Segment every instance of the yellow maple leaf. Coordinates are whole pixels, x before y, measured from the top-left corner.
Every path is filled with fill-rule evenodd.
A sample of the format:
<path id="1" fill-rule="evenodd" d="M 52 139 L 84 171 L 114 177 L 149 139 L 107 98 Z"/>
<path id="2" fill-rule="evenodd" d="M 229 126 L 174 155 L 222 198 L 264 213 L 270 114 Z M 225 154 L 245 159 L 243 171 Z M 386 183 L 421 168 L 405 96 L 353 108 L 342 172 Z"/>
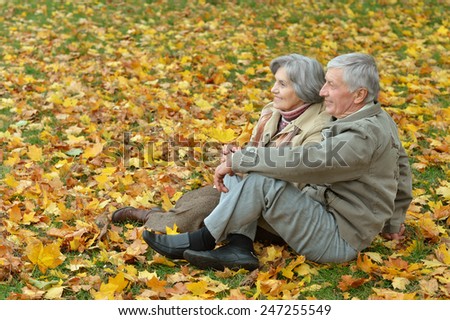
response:
<path id="1" fill-rule="evenodd" d="M 281 257 L 281 251 L 282 251 L 279 247 L 273 246 L 269 246 L 268 248 L 267 246 L 266 252 L 260 259 L 262 264 L 266 264 L 268 262 L 274 261 L 280 257 Z"/>
<path id="2" fill-rule="evenodd" d="M 29 242 L 26 248 L 26 254 L 28 258 L 33 264 L 37 265 L 40 271 L 44 273 L 50 268 L 55 268 L 61 264 L 65 260 L 65 256 L 60 252 L 60 243 L 53 243 L 44 246 L 42 242 L 38 239 L 34 239 Z"/>
<path id="3" fill-rule="evenodd" d="M 174 235 L 179 234 L 177 225 L 174 222 L 173 228 L 171 228 L 167 226 L 166 227 L 166 234 L 170 235 Z"/>
<path id="4" fill-rule="evenodd" d="M 191 283 L 193 282 L 189 283 L 186 284 L 186 288 L 195 295 L 200 297 L 205 295 L 208 290 L 208 284 L 206 281 L 202 280 L 197 282 Z"/>
<path id="5" fill-rule="evenodd" d="M 34 215 L 37 213 L 33 212 L 29 212 L 31 213 L 25 213 L 23 216 L 23 220 L 22 224 L 27 225 L 28 225 L 33 222 L 33 223 L 39 221 L 39 218 Z"/>
<path id="6" fill-rule="evenodd" d="M 369 257 L 375 262 L 380 263 L 380 264 L 383 263 L 383 260 L 380 254 L 381 253 L 375 252 L 365 252 L 364 254 Z"/>
<path id="7" fill-rule="evenodd" d="M 305 276 L 310 274 L 314 274 L 314 275 L 318 274 L 318 270 L 315 268 L 314 268 L 307 264 L 301 264 L 301 265 L 295 268 L 294 271 L 300 276 Z"/>
<path id="8" fill-rule="evenodd" d="M 367 273 L 371 273 L 374 270 L 378 270 L 379 268 L 379 266 L 377 264 L 373 263 L 372 259 L 367 255 L 365 254 L 359 254 L 357 258 L 357 267 L 363 271 Z"/>
<path id="9" fill-rule="evenodd" d="M 207 129 L 207 135 L 211 138 L 216 140 L 222 143 L 229 143 L 235 140 L 236 138 L 236 134 L 234 130 L 230 128 L 226 129 L 214 128 Z"/>
<path id="10" fill-rule="evenodd" d="M 436 33 L 440 36 L 448 36 L 449 31 L 446 27 L 442 25 L 442 26 L 439 27 Z"/>
<path id="11" fill-rule="evenodd" d="M 13 152 L 3 163 L 5 166 L 12 167 L 20 162 L 20 156 L 18 152 Z"/>
<path id="12" fill-rule="evenodd" d="M 448 182 L 446 186 L 441 186 L 437 188 L 436 189 L 436 193 L 442 196 L 444 199 L 449 200 L 450 200 L 450 185 Z"/>
<path id="13" fill-rule="evenodd" d="M 78 101 L 76 98 L 66 98 L 63 102 L 63 106 L 67 108 L 69 108 L 73 107 L 77 105 Z"/>
<path id="14" fill-rule="evenodd" d="M 69 145 L 78 145 L 86 140 L 84 136 L 75 136 L 71 134 L 69 134 L 66 141 Z"/>
<path id="15" fill-rule="evenodd" d="M 443 243 L 434 251 L 438 260 L 446 264 L 446 265 L 450 265 L 450 251 L 448 247 Z"/>
<path id="16" fill-rule="evenodd" d="M 281 270 L 283 276 L 284 276 L 289 279 L 292 279 L 294 275 L 294 274 L 293 270 L 305 262 L 305 257 L 301 255 L 298 255 L 296 259 L 291 261 L 286 267 Z"/>
<path id="17" fill-rule="evenodd" d="M 164 211 L 166 211 L 170 210 L 173 206 L 172 202 L 171 202 L 169 197 L 167 193 L 163 193 L 161 197 L 162 200 L 162 204 L 161 205 Z"/>
<path id="18" fill-rule="evenodd" d="M 101 174 L 94 177 L 94 178 L 98 183 L 98 187 L 101 189 L 107 189 L 107 187 L 111 184 L 107 183 L 109 182 L 111 178 L 109 175 L 105 174 Z"/>
<path id="19" fill-rule="evenodd" d="M 9 187 L 16 188 L 19 184 L 19 183 L 12 174 L 7 174 L 3 180 Z"/>
<path id="20" fill-rule="evenodd" d="M 43 159 L 43 153 L 42 149 L 34 145 L 32 145 L 28 147 L 28 151 L 27 154 L 30 159 L 36 162 L 41 162 Z"/>
<path id="21" fill-rule="evenodd" d="M 129 282 L 129 281 L 125 279 L 125 276 L 123 272 L 119 272 L 115 277 L 109 277 L 108 282 L 109 284 L 113 284 L 116 285 L 116 292 L 120 292 L 124 290 L 127 286 Z"/>
<path id="22" fill-rule="evenodd" d="M 102 152 L 103 148 L 103 143 L 99 142 L 98 142 L 93 145 L 88 147 L 85 149 L 83 154 L 84 158 L 88 159 L 89 158 L 93 158 L 97 156 Z"/>
<path id="23" fill-rule="evenodd" d="M 207 112 L 208 112 L 213 108 L 208 101 L 205 100 L 200 98 L 195 101 L 195 103 L 202 111 Z"/>
<path id="24" fill-rule="evenodd" d="M 138 274 L 138 279 L 147 280 L 149 280 L 154 277 L 158 277 L 156 272 L 153 272 L 151 273 L 146 270 L 142 271 L 141 270 Z"/>
<path id="25" fill-rule="evenodd" d="M 236 142 L 237 142 L 239 146 L 243 146 L 250 140 L 252 133 L 253 129 L 253 125 L 250 123 L 248 123 L 243 130 L 240 135 L 236 138 Z"/>
<path id="26" fill-rule="evenodd" d="M 57 300 L 61 299 L 63 292 L 64 288 L 66 288 L 66 286 L 59 286 L 51 288 L 50 288 L 46 293 L 44 297 L 45 299 L 50 300 Z"/>
<path id="27" fill-rule="evenodd" d="M 118 287 L 118 285 L 117 284 L 109 283 L 108 284 L 102 283 L 98 292 L 93 293 L 93 296 L 95 300 L 114 300 L 114 295 Z"/>
<path id="28" fill-rule="evenodd" d="M 63 102 L 62 99 L 61 94 L 59 93 L 54 93 L 50 95 L 46 100 L 48 102 L 49 102 L 56 104 L 61 104 Z"/>
<path id="29" fill-rule="evenodd" d="M 85 125 L 89 125 L 91 122 L 91 118 L 88 116 L 90 115 L 84 114 L 82 115 L 81 115 L 79 119 L 80 119 L 81 123 Z"/>

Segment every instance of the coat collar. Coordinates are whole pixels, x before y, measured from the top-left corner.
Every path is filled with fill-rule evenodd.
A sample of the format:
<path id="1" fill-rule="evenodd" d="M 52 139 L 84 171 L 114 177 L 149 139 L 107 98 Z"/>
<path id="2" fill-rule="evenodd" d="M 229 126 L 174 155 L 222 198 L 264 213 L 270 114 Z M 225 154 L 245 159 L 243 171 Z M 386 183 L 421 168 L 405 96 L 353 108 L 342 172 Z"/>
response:
<path id="1" fill-rule="evenodd" d="M 315 116 L 318 113 L 317 108 L 322 108 L 317 105 L 322 105 L 322 103 L 316 103 L 310 105 L 304 113 L 288 124 L 280 133 L 288 132 L 294 130 L 295 127 L 301 128 L 305 122 L 309 122 L 311 116 Z M 272 117 L 269 127 L 272 135 L 277 129 L 279 121 L 281 117 L 280 111 L 272 107 L 272 103 L 269 104 L 272 110 Z"/>
<path id="2" fill-rule="evenodd" d="M 380 103 L 375 103 L 371 102 L 358 111 L 346 117 L 341 119 L 337 119 L 334 123 L 339 123 L 352 122 L 366 118 L 369 118 L 374 116 L 378 114 L 382 111 Z"/>

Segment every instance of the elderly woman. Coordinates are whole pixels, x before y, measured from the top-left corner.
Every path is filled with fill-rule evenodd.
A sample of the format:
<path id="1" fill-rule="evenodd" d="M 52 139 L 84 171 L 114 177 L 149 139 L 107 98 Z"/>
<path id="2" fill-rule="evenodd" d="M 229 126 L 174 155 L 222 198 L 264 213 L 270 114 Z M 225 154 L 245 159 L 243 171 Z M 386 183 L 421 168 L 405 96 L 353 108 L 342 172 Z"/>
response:
<path id="1" fill-rule="evenodd" d="M 296 146 L 311 142 L 318 142 L 322 140 L 321 129 L 329 122 L 330 117 L 324 110 L 323 99 L 319 94 L 320 89 L 325 84 L 323 67 L 316 60 L 297 54 L 291 54 L 275 58 L 270 65 L 270 69 L 276 79 L 272 89 L 273 101 L 264 107 L 259 120 L 253 131 L 249 144 L 251 146 L 282 147 L 287 145 Z M 221 195 L 213 186 L 206 186 L 186 193 L 178 201 L 174 208 L 166 212 L 159 208 L 144 210 L 131 207 L 126 207 L 119 209 L 112 214 L 112 222 L 121 222 L 127 220 L 132 220 L 144 223 L 146 227 L 154 231 L 165 232 L 167 226 L 172 227 L 176 224 L 179 231 L 184 232 L 194 231 L 202 227 L 204 218 L 209 215 L 220 201 Z M 227 184 L 229 188 L 241 178 L 237 176 L 227 177 Z M 224 149 L 224 155 L 238 149 L 229 146 Z M 226 197 L 226 193 L 222 193 L 222 197 Z M 271 229 L 263 225 L 263 229 Z"/>

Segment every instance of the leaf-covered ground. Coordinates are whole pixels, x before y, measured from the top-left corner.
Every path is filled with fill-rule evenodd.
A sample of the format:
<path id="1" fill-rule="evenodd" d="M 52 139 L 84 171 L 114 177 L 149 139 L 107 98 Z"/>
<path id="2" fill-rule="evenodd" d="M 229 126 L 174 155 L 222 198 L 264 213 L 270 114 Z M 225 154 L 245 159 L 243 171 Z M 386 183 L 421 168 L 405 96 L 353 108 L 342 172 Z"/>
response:
<path id="1" fill-rule="evenodd" d="M 450 266 L 449 99 L 449 4 L 446 0 L 314 1 L 105 1 L 0 1 L 0 299 L 382 299 L 450 299 Z M 171 207 L 185 191 L 210 183 L 220 144 L 232 141 L 245 142 L 262 106 L 269 102 L 272 77 L 267 65 L 274 57 L 294 52 L 315 57 L 324 64 L 335 55 L 354 51 L 372 53 L 378 61 L 383 91 L 380 100 L 398 124 L 414 172 L 414 199 L 407 215 L 407 239 L 398 243 L 377 238 L 355 261 L 345 264 L 317 265 L 295 255 L 286 247 L 255 244 L 262 268 L 252 273 L 203 271 L 193 268 L 185 262 L 168 260 L 150 250 L 141 238 L 142 225 L 109 225 L 107 218 L 116 208 L 128 205 L 145 208 L 155 206 Z"/>

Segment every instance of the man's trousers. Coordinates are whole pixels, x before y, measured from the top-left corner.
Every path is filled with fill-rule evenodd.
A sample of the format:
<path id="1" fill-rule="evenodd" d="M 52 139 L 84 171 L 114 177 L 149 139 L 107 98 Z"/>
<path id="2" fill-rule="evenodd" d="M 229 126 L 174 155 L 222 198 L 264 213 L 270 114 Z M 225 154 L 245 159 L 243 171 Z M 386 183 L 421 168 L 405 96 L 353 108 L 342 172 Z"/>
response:
<path id="1" fill-rule="evenodd" d="M 303 255 L 309 260 L 323 263 L 334 262 L 338 263 L 355 259 L 358 253 L 340 236 L 337 224 L 332 213 L 328 212 L 324 206 L 303 192 L 291 183 L 251 173 L 242 179 L 237 176 L 225 176 L 225 183 L 230 191 L 222 195 L 218 205 L 204 221 L 206 227 L 218 242 L 225 240 L 228 234 L 239 233 L 254 240 L 258 224 L 263 227 L 268 225 L 272 232 L 275 232 L 284 239 L 289 246 L 299 254 Z"/>

